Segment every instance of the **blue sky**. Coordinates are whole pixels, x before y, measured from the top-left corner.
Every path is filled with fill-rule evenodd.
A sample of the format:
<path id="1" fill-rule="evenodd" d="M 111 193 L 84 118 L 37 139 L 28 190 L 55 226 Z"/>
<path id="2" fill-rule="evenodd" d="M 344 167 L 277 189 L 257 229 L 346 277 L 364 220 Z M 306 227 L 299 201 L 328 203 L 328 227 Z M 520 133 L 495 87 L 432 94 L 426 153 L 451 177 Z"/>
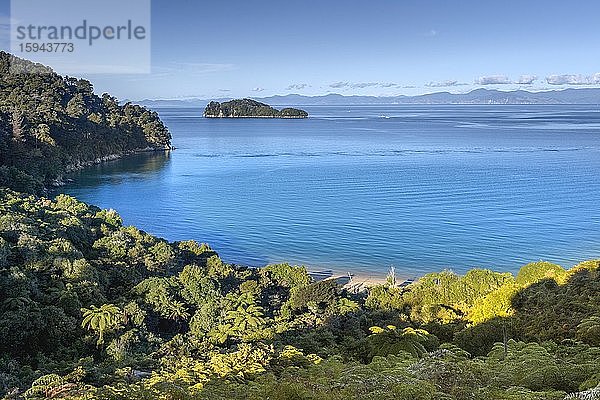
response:
<path id="1" fill-rule="evenodd" d="M 260 1 L 216 1 L 152 0 L 152 75 L 89 75 L 98 92 L 108 91 L 121 98 L 238 97 L 296 93 L 310 95 L 330 93 L 373 95 L 419 94 L 437 91 L 465 92 L 480 87 L 507 89 L 522 88 L 533 90 L 556 88 L 600 86 L 599 22 L 600 4 L 597 0 L 569 2 L 561 1 L 382 0 Z M 1 0 L 0 22 L 6 25 L 9 15 L 8 0 Z M 8 48 L 5 26 L 0 28 L 2 49 Z"/>

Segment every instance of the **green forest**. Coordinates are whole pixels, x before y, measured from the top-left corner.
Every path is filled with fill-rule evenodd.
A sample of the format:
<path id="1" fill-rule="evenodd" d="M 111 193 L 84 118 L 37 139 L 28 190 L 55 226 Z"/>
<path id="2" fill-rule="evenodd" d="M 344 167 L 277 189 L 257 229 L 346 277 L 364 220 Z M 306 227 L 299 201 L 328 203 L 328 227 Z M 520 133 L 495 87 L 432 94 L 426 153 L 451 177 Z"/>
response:
<path id="1" fill-rule="evenodd" d="M 100 96 L 94 95 L 93 86 L 88 80 L 60 76 L 47 67 L 24 60 L 0 51 L 0 185 L 27 192 L 43 192 L 44 188 L 52 184 L 60 184 L 63 174 L 90 164 L 138 151 L 162 150 L 170 148 L 170 134 L 155 112 L 131 103 L 120 105 L 116 98 L 107 94 Z M 28 73 L 11 73 L 11 66 L 15 69 Z"/>
<path id="2" fill-rule="evenodd" d="M 580 398 L 595 392 L 600 379 L 600 261 L 586 261 L 569 270 L 542 261 L 523 266 L 517 276 L 477 268 L 462 276 L 447 271 L 429 274 L 403 289 L 392 281 L 355 294 L 341 288 L 334 280 L 312 281 L 305 268 L 283 264 L 254 269 L 225 264 L 209 246 L 191 241 L 169 243 L 132 227 L 124 227 L 117 212 L 89 206 L 63 194 L 52 200 L 0 189 L 0 391 L 5 398 L 140 399 L 563 399 L 569 393 L 581 393 Z"/>
<path id="3" fill-rule="evenodd" d="M 357 292 L 341 286 L 334 280 L 314 281 L 303 267 L 282 264 L 253 268 L 227 264 L 208 245 L 192 241 L 168 242 L 126 225 L 115 210 L 104 210 L 60 193 L 51 200 L 44 188 L 70 170 L 103 157 L 149 148 L 170 148 L 170 134 L 155 113 L 133 104 L 120 105 L 111 95 L 95 96 L 90 82 L 56 75 L 42 66 L 24 62 L 33 71 L 29 74 L 8 74 L 9 55 L 0 53 L 0 332 L 0 397 L 7 399 L 347 399 L 507 399 L 600 399 L 600 260 L 585 261 L 570 269 L 539 260 L 521 267 L 517 275 L 495 272 L 493 259 L 485 269 L 474 269 L 461 276 L 450 271 L 427 274 L 408 286 L 398 286 L 392 274 L 385 283 Z"/>

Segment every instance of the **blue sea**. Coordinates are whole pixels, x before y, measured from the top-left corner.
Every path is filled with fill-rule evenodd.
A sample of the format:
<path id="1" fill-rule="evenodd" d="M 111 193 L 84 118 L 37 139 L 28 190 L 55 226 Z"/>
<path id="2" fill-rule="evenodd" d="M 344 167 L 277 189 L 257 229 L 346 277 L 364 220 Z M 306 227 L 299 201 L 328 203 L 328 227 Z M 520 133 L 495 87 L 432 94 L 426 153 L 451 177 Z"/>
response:
<path id="1" fill-rule="evenodd" d="M 87 169 L 72 176 L 76 182 L 62 190 L 82 200 L 120 213 L 126 223 L 170 240 L 193 239 L 210 244 L 226 262 L 256 266 L 281 262 L 305 265 L 313 270 L 350 271 L 359 274 L 383 274 L 393 265 L 400 276 L 411 277 L 448 268 L 460 273 L 474 266 L 513 272 L 529 261 L 546 260 L 569 267 L 585 259 L 600 258 L 600 106 L 405 105 L 401 106 L 305 106 L 311 117 L 305 120 L 249 119 L 204 119 L 200 108 L 165 108 L 157 110 L 171 132 L 176 150 L 169 153 L 140 154 Z"/>

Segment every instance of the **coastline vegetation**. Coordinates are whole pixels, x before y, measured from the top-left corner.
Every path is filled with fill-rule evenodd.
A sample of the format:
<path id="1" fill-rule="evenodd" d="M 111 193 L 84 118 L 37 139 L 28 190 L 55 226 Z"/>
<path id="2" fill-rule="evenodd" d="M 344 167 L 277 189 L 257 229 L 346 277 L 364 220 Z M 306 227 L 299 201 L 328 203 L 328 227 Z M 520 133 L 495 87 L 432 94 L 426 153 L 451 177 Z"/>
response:
<path id="1" fill-rule="evenodd" d="M 0 188 L 0 391 L 5 398 L 136 399 L 245 399 L 340 399 L 344 398 L 403 399 L 563 399 L 568 394 L 594 390 L 600 378 L 600 261 L 587 261 L 569 270 L 542 261 L 523 266 L 517 276 L 477 268 L 462 276 L 446 271 L 426 275 L 406 288 L 385 283 L 354 294 L 330 280 L 314 282 L 304 268 L 284 264 L 255 269 L 226 264 L 207 245 L 189 241 L 170 243 L 131 227 L 125 227 L 116 211 L 99 209 L 62 194 L 51 200 Z"/>
<path id="2" fill-rule="evenodd" d="M 170 148 L 170 135 L 156 114 L 135 105 L 119 106 L 111 96 L 95 97 L 89 82 L 47 74 L 6 75 L 8 55 L 1 53 L 0 110 L 0 396 L 9 399 L 343 399 L 600 399 L 600 260 L 586 261 L 570 269 L 542 261 L 524 265 L 517 275 L 476 268 L 461 276 L 450 271 L 428 274 L 404 288 L 390 281 L 357 293 L 340 286 L 333 280 L 313 281 L 304 267 L 279 264 L 256 269 L 227 264 L 208 245 L 192 241 L 168 242 L 124 224 L 117 212 L 89 205 L 63 194 L 50 199 L 33 194 L 75 164 L 147 146 Z"/>
<path id="3" fill-rule="evenodd" d="M 116 99 L 108 94 L 94 95 L 92 84 L 87 80 L 60 76 L 47 67 L 0 52 L 0 186 L 10 187 L 23 192 L 42 192 L 45 186 L 61 183 L 62 174 L 78 168 L 138 151 L 162 150 L 170 148 L 170 134 L 155 112 L 131 103 L 120 105 Z M 11 63 L 19 64 L 18 70 L 28 72 L 10 73 Z"/>

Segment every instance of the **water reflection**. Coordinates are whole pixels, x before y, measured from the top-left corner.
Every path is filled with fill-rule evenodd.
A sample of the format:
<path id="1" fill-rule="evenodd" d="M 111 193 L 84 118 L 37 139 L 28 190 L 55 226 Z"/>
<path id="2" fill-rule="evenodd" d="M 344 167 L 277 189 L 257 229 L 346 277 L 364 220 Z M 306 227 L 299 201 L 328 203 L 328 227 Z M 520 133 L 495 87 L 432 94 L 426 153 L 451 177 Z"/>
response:
<path id="1" fill-rule="evenodd" d="M 171 151 L 161 151 L 159 152 L 147 152 L 139 153 L 127 156 L 120 159 L 95 165 L 72 173 L 67 176 L 67 179 L 74 181 L 79 188 L 87 188 L 109 183 L 120 183 L 125 180 L 140 180 L 156 178 L 156 175 L 163 174 L 168 168 L 171 161 Z"/>
<path id="2" fill-rule="evenodd" d="M 75 181 L 61 190 L 89 203 L 119 211 L 126 225 L 132 224 L 152 234 L 171 240 L 193 239 L 211 244 L 225 261 L 249 265 L 283 262 L 304 264 L 316 270 L 351 271 L 355 273 L 385 273 L 391 264 L 406 277 L 447 268 L 460 272 L 477 266 L 513 272 L 526 262 L 542 259 L 568 267 L 584 259 L 599 257 L 600 210 L 596 195 L 600 190 L 600 130 L 600 112 L 592 106 L 381 106 L 373 107 L 325 107 L 310 109 L 311 118 L 300 121 L 266 120 L 236 121 L 203 119 L 196 109 L 172 109 L 160 113 L 173 135 L 174 153 L 140 154 L 73 174 Z"/>

